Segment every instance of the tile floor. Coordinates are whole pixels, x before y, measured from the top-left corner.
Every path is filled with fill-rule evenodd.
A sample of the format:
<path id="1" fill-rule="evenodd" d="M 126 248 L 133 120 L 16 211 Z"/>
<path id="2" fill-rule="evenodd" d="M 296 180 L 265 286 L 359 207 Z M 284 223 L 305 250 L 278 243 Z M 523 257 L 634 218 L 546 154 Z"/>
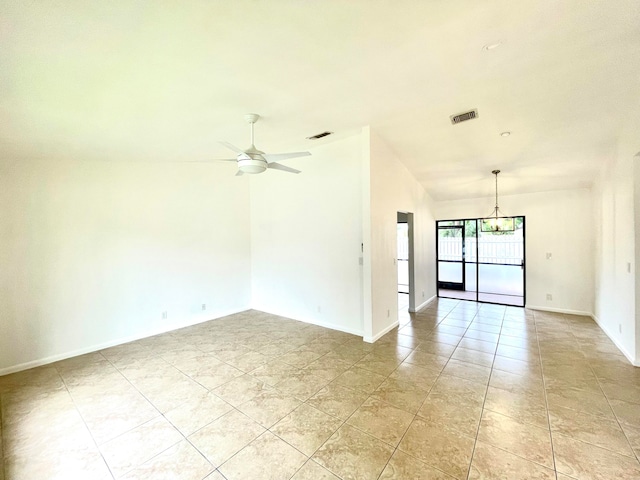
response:
<path id="1" fill-rule="evenodd" d="M 415 315 L 402 317 L 401 326 L 372 345 L 354 336 L 254 311 L 247 312 L 0 378 L 1 429 L 0 480 L 61 479 L 288 479 L 301 480 L 358 479 L 580 479 L 640 479 L 640 369 L 632 367 L 591 319 L 507 307 L 441 299 Z"/>

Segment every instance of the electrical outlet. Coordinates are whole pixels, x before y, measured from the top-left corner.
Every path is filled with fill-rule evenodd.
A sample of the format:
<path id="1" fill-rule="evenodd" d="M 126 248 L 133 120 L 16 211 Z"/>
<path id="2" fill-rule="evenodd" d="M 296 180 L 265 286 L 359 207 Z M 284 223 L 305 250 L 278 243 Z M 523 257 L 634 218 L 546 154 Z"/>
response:
<path id="1" fill-rule="evenodd" d="M 627 272 L 630 273 L 631 273 L 631 264 L 629 261 L 627 264 Z"/>
<path id="2" fill-rule="evenodd" d="M 321 313 L 321 307 L 322 306 L 318 305 L 317 310 L 318 313 Z"/>
<path id="3" fill-rule="evenodd" d="M 168 314 L 167 311 L 163 311 L 162 314 L 162 319 L 166 319 L 168 318 Z"/>
<path id="4" fill-rule="evenodd" d="M 552 301 L 552 294 L 546 294 L 546 300 L 548 301 Z"/>
<path id="5" fill-rule="evenodd" d="M 548 252 L 546 254 L 546 259 L 549 260 L 552 258 L 552 253 Z"/>
<path id="6" fill-rule="evenodd" d="M 201 307 L 203 311 L 206 310 L 206 304 L 203 303 Z"/>
<path id="7" fill-rule="evenodd" d="M 622 327 L 620 323 L 619 326 L 619 333 L 622 333 Z"/>
<path id="8" fill-rule="evenodd" d="M 422 296 L 423 300 L 425 296 L 425 292 L 423 291 L 422 291 Z"/>
<path id="9" fill-rule="evenodd" d="M 390 316 L 390 311 L 388 308 L 387 313 L 387 318 L 391 317 Z"/>

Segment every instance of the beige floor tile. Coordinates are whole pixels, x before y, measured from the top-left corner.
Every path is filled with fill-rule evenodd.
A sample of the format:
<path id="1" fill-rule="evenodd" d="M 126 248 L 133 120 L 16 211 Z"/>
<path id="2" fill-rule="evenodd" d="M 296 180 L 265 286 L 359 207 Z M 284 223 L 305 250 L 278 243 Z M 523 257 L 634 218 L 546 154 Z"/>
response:
<path id="1" fill-rule="evenodd" d="M 486 385 L 468 380 L 443 374 L 438 379 L 432 388 L 429 394 L 440 394 L 465 399 L 466 402 L 475 402 L 480 404 L 484 401 L 487 389 Z"/>
<path id="2" fill-rule="evenodd" d="M 507 479 L 530 480 L 555 480 L 555 474 L 554 470 L 547 468 L 482 442 L 478 441 L 475 448 L 468 480 L 498 480 Z"/>
<path id="3" fill-rule="evenodd" d="M 448 357 L 433 354 L 426 351 L 416 350 L 406 358 L 405 363 L 411 364 L 419 366 L 438 370 L 442 370 L 448 361 Z"/>
<path id="4" fill-rule="evenodd" d="M 456 348 L 454 345 L 429 341 L 421 341 L 415 350 L 422 351 L 433 354 L 439 356 L 445 357 L 449 357 L 453 353 Z"/>
<path id="5" fill-rule="evenodd" d="M 600 382 L 602 389 L 608 398 L 612 400 L 620 400 L 632 403 L 640 404 L 640 381 L 636 384 L 619 382 L 615 382 L 607 379 L 601 379 Z"/>
<path id="6" fill-rule="evenodd" d="M 549 468 L 553 468 L 553 460 L 550 434 L 548 430 L 534 426 L 521 423 L 509 417 L 486 410 L 483 413 L 478 434 L 478 440 L 489 444 L 531 461 Z"/>
<path id="7" fill-rule="evenodd" d="M 476 350 L 472 350 L 461 347 L 458 347 L 453 353 L 450 360 L 455 360 L 485 367 L 492 367 L 494 359 L 494 355 Z"/>
<path id="8" fill-rule="evenodd" d="M 504 371 L 514 374 L 523 375 L 532 375 L 542 377 L 542 369 L 540 364 L 527 362 L 500 356 L 495 356 L 493 365 L 493 369 Z"/>
<path id="9" fill-rule="evenodd" d="M 401 361 L 394 357 L 381 357 L 373 353 L 366 356 L 353 366 L 360 368 L 382 375 L 386 377 L 396 369 L 401 362 Z"/>
<path id="10" fill-rule="evenodd" d="M 347 347 L 335 350 L 326 354 L 326 357 L 338 359 L 349 363 L 352 365 L 360 360 L 370 352 L 368 350 L 364 350 L 359 347 Z"/>
<path id="11" fill-rule="evenodd" d="M 244 375 L 242 371 L 225 363 L 223 363 L 213 368 L 205 370 L 203 370 L 189 374 L 192 379 L 211 391 L 212 390 L 236 378 Z"/>
<path id="12" fill-rule="evenodd" d="M 292 480 L 340 480 L 340 479 L 324 468 L 312 460 L 309 460 L 300 468 L 292 478 Z"/>
<path id="13" fill-rule="evenodd" d="M 105 460 L 116 477 L 121 476 L 136 467 L 146 462 L 163 451 L 179 442 L 184 437 L 163 417 L 158 417 L 104 444 L 100 448 Z"/>
<path id="14" fill-rule="evenodd" d="M 431 423 L 416 417 L 398 447 L 399 450 L 412 456 L 460 480 L 465 479 L 470 465 L 474 443 L 473 437 L 468 437 L 461 434 L 444 424 Z"/>
<path id="15" fill-rule="evenodd" d="M 301 401 L 289 395 L 284 394 L 277 390 L 263 390 L 258 395 L 237 407 L 242 412 L 266 428 L 270 427 L 286 416 L 300 405 Z"/>
<path id="16" fill-rule="evenodd" d="M 619 455 L 608 450 L 561 435 L 554 435 L 554 450 L 555 462 L 557 471 L 581 480 L 633 480 L 640 478 L 640 464 L 637 459 Z"/>
<path id="17" fill-rule="evenodd" d="M 157 480 L 161 479 L 184 480 L 201 479 L 214 470 L 213 466 L 187 441 L 183 440 L 177 444 L 136 468 L 123 477 L 123 480 Z"/>
<path id="18" fill-rule="evenodd" d="M 290 374 L 299 370 L 298 368 L 280 361 L 278 359 L 274 359 L 248 373 L 251 375 L 267 384 L 267 385 L 274 386 L 281 381 L 287 378 Z"/>
<path id="19" fill-rule="evenodd" d="M 640 404 L 626 402 L 622 400 L 611 399 L 609 402 L 618 420 L 622 423 L 640 428 Z"/>
<path id="20" fill-rule="evenodd" d="M 510 391 L 492 387 L 489 387 L 484 406 L 485 409 L 513 418 L 522 423 L 535 425 L 549 429 L 548 414 L 545 399 L 542 394 L 530 394 Z"/>
<path id="21" fill-rule="evenodd" d="M 442 472 L 399 450 L 396 450 L 379 478 L 381 480 L 403 480 L 407 479 L 418 480 L 452 480 L 455 478 Z"/>
<path id="22" fill-rule="evenodd" d="M 302 401 L 305 401 L 316 393 L 330 382 L 325 378 L 314 375 L 311 371 L 300 370 L 297 372 L 291 373 L 288 377 L 276 384 L 277 389 L 284 393 L 295 397 Z"/>
<path id="23" fill-rule="evenodd" d="M 7 459 L 4 464 L 6 480 L 38 479 L 59 480 L 82 478 L 89 478 L 97 480 L 112 480 L 113 478 L 102 456 L 97 450 L 87 450 L 81 451 L 67 450 L 62 456 L 59 452 L 54 455 L 15 459 Z"/>
<path id="24" fill-rule="evenodd" d="M 175 371 L 178 374 L 164 377 L 150 377 L 132 382 L 151 404 L 163 413 L 182 404 L 189 396 L 199 396 L 207 393 L 207 389 L 180 372 Z"/>
<path id="25" fill-rule="evenodd" d="M 594 415 L 599 415 L 611 418 L 615 418 L 614 414 L 606 398 L 603 394 L 596 394 L 591 391 L 569 388 L 562 390 L 555 390 L 547 392 L 548 409 L 552 411 L 557 407 L 563 407 L 578 411 Z"/>
<path id="26" fill-rule="evenodd" d="M 462 337 L 461 335 L 454 335 L 449 333 L 445 333 L 441 331 L 434 331 L 424 338 L 424 340 L 452 345 L 454 346 L 458 345 Z"/>
<path id="27" fill-rule="evenodd" d="M 466 337 L 459 342 L 458 347 L 474 350 L 493 355 L 495 354 L 497 347 L 497 343 L 492 342 L 488 342 L 476 339 Z"/>
<path id="28" fill-rule="evenodd" d="M 396 344 L 376 342 L 377 343 L 372 344 L 370 353 L 378 357 L 399 360 L 398 364 L 405 359 L 408 355 L 412 353 L 413 349 L 401 346 Z"/>
<path id="29" fill-rule="evenodd" d="M 440 374 L 440 369 L 434 369 L 422 367 L 404 362 L 391 374 L 388 378 L 404 382 L 411 383 L 424 390 L 429 390 L 433 385 Z"/>
<path id="30" fill-rule="evenodd" d="M 489 386 L 506 390 L 516 393 L 520 393 L 540 396 L 544 394 L 544 385 L 542 377 L 534 374 L 515 374 L 501 370 L 493 369 L 491 375 Z"/>
<path id="31" fill-rule="evenodd" d="M 498 347 L 496 351 L 496 355 L 524 361 L 531 363 L 540 363 L 540 353 L 537 346 L 529 348 L 521 348 L 508 345 L 503 343 L 498 345 Z"/>
<path id="32" fill-rule="evenodd" d="M 328 414 L 339 418 L 345 420 L 370 396 L 366 393 L 343 387 L 333 382 L 322 389 L 309 399 L 306 403 Z"/>
<path id="33" fill-rule="evenodd" d="M 246 373 L 251 371 L 266 363 L 270 358 L 269 356 L 260 353 L 255 351 L 251 351 L 231 359 L 226 363 Z"/>
<path id="34" fill-rule="evenodd" d="M 474 329 L 466 331 L 463 338 L 469 338 L 497 344 L 500 337 L 499 333 L 492 333 L 484 331 L 478 330 L 472 330 Z"/>
<path id="35" fill-rule="evenodd" d="M 454 335 L 460 337 L 464 335 L 466 331 L 466 327 L 459 327 L 448 325 L 443 322 L 438 324 L 434 330 L 434 333 L 442 333 L 450 335 Z"/>
<path id="36" fill-rule="evenodd" d="M 376 479 L 380 475 L 393 452 L 393 448 L 385 443 L 349 425 L 342 425 L 320 448 L 313 456 L 314 460 L 344 480 Z"/>
<path id="37" fill-rule="evenodd" d="M 322 355 L 318 353 L 308 350 L 298 348 L 298 349 L 288 352 L 276 358 L 280 361 L 291 365 L 298 368 L 302 368 L 321 357 Z"/>
<path id="38" fill-rule="evenodd" d="M 407 412 L 375 398 L 370 398 L 345 422 L 395 447 L 399 442 L 414 418 L 414 414 Z"/>
<path id="39" fill-rule="evenodd" d="M 382 375 L 354 366 L 336 378 L 334 382 L 335 384 L 358 390 L 369 394 L 376 390 L 383 382 L 386 377 Z"/>
<path id="40" fill-rule="evenodd" d="M 452 359 L 451 358 L 441 373 L 462 378 L 479 383 L 486 384 L 488 383 L 491 372 L 490 368 Z"/>
<path id="41" fill-rule="evenodd" d="M 324 378 L 325 380 L 329 381 L 333 380 L 352 366 L 352 363 L 332 357 L 323 356 L 317 360 L 307 365 L 304 370 L 309 372 L 318 377 Z"/>
<path id="42" fill-rule="evenodd" d="M 636 427 L 623 423 L 621 425 L 624 432 L 638 460 L 640 460 L 640 427 Z"/>
<path id="43" fill-rule="evenodd" d="M 587 414 L 561 407 L 556 407 L 550 413 L 550 417 L 551 430 L 553 434 L 559 433 L 615 452 L 624 455 L 633 456 L 634 454 L 626 438 L 617 421 L 608 417 Z"/>
<path id="44" fill-rule="evenodd" d="M 472 437 L 476 436 L 482 412 L 482 403 L 472 398 L 459 394 L 431 392 L 418 412 L 418 416 L 431 423 L 439 423 L 444 424 L 464 435 Z"/>
<path id="45" fill-rule="evenodd" d="M 251 480 L 255 479 L 274 480 L 289 480 L 298 469 L 307 461 L 307 457 L 273 434 L 267 431 L 244 448 L 219 468 L 220 472 L 229 480 Z"/>
<path id="46" fill-rule="evenodd" d="M 214 467 L 218 467 L 245 446 L 265 431 L 265 429 L 245 415 L 236 410 L 232 410 L 188 437 L 189 441 L 212 463 Z"/>
<path id="47" fill-rule="evenodd" d="M 332 417 L 309 405 L 304 404 L 292 412 L 271 428 L 271 431 L 305 454 L 310 456 L 342 425 L 342 420 Z"/>
<path id="48" fill-rule="evenodd" d="M 428 391 L 423 389 L 412 383 L 400 381 L 393 378 L 388 378 L 372 393 L 372 397 L 382 400 L 408 412 L 415 414 L 427 397 Z"/>
<path id="49" fill-rule="evenodd" d="M 272 389 L 252 375 L 245 375 L 238 377 L 214 389 L 213 393 L 232 405 L 237 407 L 238 406 L 253 398 L 263 391 Z"/>
<path id="50" fill-rule="evenodd" d="M 183 435 L 188 436 L 213 421 L 232 410 L 232 406 L 212 393 L 189 398 L 181 405 L 165 413 L 165 416 Z"/>

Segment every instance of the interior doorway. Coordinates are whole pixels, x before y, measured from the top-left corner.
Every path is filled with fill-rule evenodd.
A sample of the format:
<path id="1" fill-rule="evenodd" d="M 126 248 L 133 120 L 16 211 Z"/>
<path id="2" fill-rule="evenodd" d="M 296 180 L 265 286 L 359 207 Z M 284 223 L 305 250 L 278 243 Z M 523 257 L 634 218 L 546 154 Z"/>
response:
<path id="1" fill-rule="evenodd" d="M 413 241 L 413 213 L 407 212 L 397 212 L 397 254 L 396 258 L 397 272 L 398 298 L 398 309 L 399 315 L 406 315 L 410 312 L 415 312 L 415 306 L 414 268 Z"/>
<path id="2" fill-rule="evenodd" d="M 524 306 L 526 301 L 525 274 L 525 216 L 500 218 L 501 228 L 496 228 L 485 219 L 442 220 L 436 222 L 437 260 L 437 285 L 439 297 L 460 299 L 514 306 Z"/>

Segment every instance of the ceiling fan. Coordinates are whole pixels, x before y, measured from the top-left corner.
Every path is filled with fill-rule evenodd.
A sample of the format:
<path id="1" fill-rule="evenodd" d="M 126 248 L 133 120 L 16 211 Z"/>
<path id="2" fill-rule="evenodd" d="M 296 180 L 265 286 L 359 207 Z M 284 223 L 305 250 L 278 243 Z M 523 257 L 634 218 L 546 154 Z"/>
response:
<path id="1" fill-rule="evenodd" d="M 258 114 L 246 114 L 245 119 L 251 126 L 251 145 L 248 149 L 243 150 L 227 142 L 218 142 L 237 154 L 237 158 L 225 159 L 217 159 L 221 161 L 236 161 L 238 166 L 238 171 L 235 176 L 240 176 L 246 174 L 256 174 L 264 172 L 267 168 L 296 174 L 300 173 L 300 171 L 275 162 L 282 160 L 312 155 L 309 151 L 284 153 L 268 154 L 256 148 L 254 144 L 254 125 L 260 117 Z"/>

